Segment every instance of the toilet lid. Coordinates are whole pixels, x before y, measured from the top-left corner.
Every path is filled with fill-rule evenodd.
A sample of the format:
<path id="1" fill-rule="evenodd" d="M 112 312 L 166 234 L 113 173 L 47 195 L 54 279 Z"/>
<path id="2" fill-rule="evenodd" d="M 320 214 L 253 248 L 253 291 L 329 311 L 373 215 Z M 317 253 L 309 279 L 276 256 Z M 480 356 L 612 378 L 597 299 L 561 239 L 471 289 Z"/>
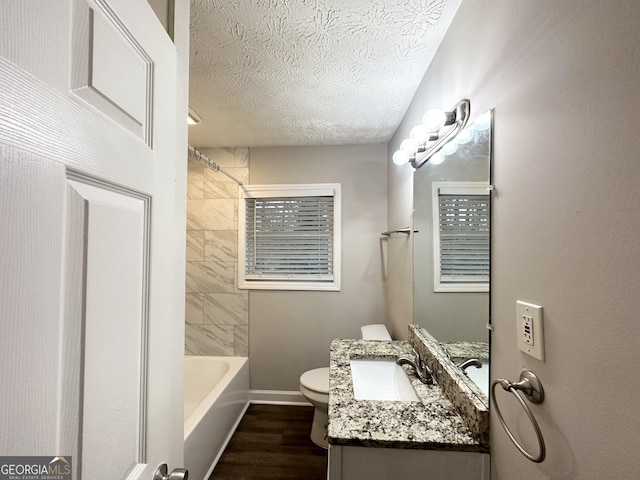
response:
<path id="1" fill-rule="evenodd" d="M 300 378 L 300 384 L 309 389 L 318 392 L 328 394 L 329 388 L 329 367 L 318 368 L 310 370 L 303 373 Z"/>

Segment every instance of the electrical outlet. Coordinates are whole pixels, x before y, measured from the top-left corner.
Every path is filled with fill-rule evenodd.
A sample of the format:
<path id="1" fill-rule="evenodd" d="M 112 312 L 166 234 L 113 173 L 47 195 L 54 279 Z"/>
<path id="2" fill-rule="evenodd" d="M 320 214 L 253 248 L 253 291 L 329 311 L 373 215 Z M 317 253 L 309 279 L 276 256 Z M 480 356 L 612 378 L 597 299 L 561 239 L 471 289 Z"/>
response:
<path id="1" fill-rule="evenodd" d="M 521 318 L 522 325 L 521 326 L 523 331 L 522 332 L 523 340 L 526 344 L 530 346 L 534 346 L 533 327 L 533 317 L 529 315 L 524 314 Z"/>
<path id="2" fill-rule="evenodd" d="M 521 301 L 516 301 L 517 338 L 518 348 L 525 353 L 544 362 L 544 351 L 543 320 L 542 307 L 537 305 L 531 304 Z"/>

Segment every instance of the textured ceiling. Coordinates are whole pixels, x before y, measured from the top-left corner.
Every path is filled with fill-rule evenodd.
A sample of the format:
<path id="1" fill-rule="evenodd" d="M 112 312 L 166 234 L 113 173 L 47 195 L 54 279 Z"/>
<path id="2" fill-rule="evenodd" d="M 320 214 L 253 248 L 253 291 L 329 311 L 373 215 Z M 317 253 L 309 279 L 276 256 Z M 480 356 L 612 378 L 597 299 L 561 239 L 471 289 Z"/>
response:
<path id="1" fill-rule="evenodd" d="M 189 142 L 196 147 L 288 146 L 297 145 L 342 145 L 387 142 L 396 130 L 461 0 L 191 0 L 190 106 L 202 117 L 202 124 L 189 127 Z"/>

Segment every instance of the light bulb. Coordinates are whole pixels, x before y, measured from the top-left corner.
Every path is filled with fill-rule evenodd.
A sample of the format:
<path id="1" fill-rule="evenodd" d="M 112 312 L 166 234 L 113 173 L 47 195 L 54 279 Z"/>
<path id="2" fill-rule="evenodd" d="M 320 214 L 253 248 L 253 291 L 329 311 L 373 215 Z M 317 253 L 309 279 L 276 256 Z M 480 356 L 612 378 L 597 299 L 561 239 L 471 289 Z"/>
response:
<path id="1" fill-rule="evenodd" d="M 187 122 L 189 125 L 193 125 L 201 123 L 202 119 L 201 118 L 195 111 L 190 108 L 188 110 Z"/>
<path id="2" fill-rule="evenodd" d="M 473 125 L 474 129 L 477 131 L 482 131 L 486 130 L 490 127 L 491 123 L 491 111 L 489 111 L 478 117 Z"/>
<path id="3" fill-rule="evenodd" d="M 417 125 L 411 130 L 409 135 L 411 139 L 415 140 L 419 144 L 425 143 L 429 136 L 429 131 L 422 125 Z"/>
<path id="4" fill-rule="evenodd" d="M 402 141 L 399 148 L 402 150 L 406 151 L 412 154 L 416 152 L 418 148 L 418 142 L 411 138 L 409 138 Z"/>
<path id="5" fill-rule="evenodd" d="M 423 115 L 422 120 L 422 125 L 430 132 L 435 132 L 441 129 L 445 124 L 447 118 L 445 112 L 439 109 L 430 109 Z"/>
<path id="6" fill-rule="evenodd" d="M 442 147 L 442 151 L 446 156 L 451 155 L 457 151 L 458 145 L 457 141 L 454 139 L 446 144 Z"/>
<path id="7" fill-rule="evenodd" d="M 444 161 L 445 157 L 445 155 L 441 152 L 443 151 L 439 151 L 434 154 L 433 154 L 429 160 L 429 163 L 436 165 L 440 164 Z"/>
<path id="8" fill-rule="evenodd" d="M 475 134 L 475 132 L 473 128 L 469 127 L 467 127 L 458 134 L 455 138 L 458 144 L 465 144 L 467 143 L 474 138 Z"/>
<path id="9" fill-rule="evenodd" d="M 406 150 L 398 150 L 393 154 L 392 159 L 394 164 L 399 165 L 403 165 L 407 163 L 409 161 L 410 155 Z"/>

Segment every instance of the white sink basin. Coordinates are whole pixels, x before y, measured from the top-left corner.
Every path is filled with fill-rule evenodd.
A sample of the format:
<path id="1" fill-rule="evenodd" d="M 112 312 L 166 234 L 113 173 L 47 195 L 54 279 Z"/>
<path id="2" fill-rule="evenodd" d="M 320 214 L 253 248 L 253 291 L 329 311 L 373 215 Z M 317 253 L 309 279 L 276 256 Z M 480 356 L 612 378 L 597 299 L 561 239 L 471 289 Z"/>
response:
<path id="1" fill-rule="evenodd" d="M 489 378 L 488 374 L 489 366 L 487 362 L 482 362 L 482 368 L 478 368 L 471 366 L 466 369 L 466 373 L 469 378 L 482 390 L 484 394 L 488 396 L 489 384 Z"/>
<path id="2" fill-rule="evenodd" d="M 350 361 L 354 392 L 354 396 L 356 400 L 414 401 L 418 401 L 416 394 L 404 370 L 391 359 L 353 359 Z"/>

